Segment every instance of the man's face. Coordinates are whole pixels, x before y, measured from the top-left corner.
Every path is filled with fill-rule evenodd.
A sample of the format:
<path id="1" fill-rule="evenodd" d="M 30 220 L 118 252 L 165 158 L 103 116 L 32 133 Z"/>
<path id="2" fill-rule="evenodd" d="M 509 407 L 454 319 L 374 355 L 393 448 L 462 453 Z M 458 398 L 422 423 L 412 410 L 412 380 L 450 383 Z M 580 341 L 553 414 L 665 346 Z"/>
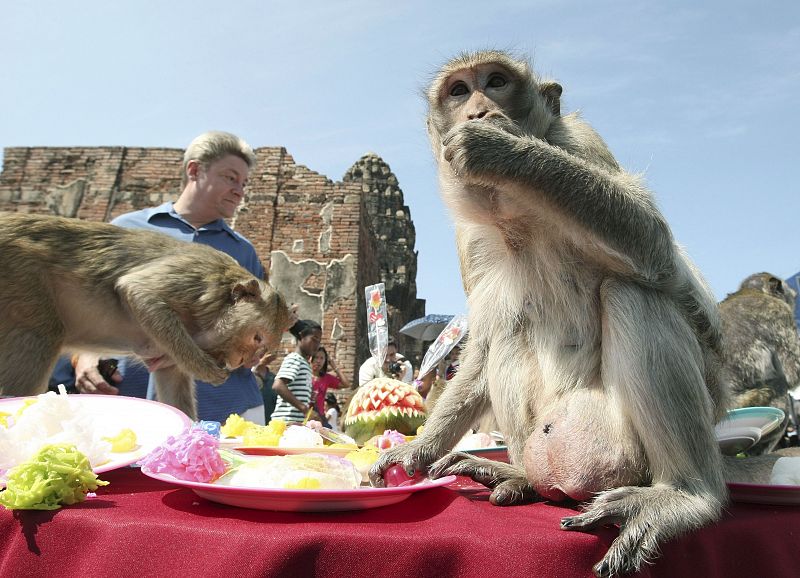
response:
<path id="1" fill-rule="evenodd" d="M 209 208 L 216 212 L 219 218 L 231 218 L 244 198 L 244 191 L 249 174 L 249 168 L 246 162 L 238 156 L 228 155 L 211 163 L 208 167 L 204 167 L 198 163 L 193 168 L 190 163 L 189 171 L 194 171 L 196 178 L 197 198 Z"/>
<path id="2" fill-rule="evenodd" d="M 388 345 L 387 347 L 386 362 L 387 363 L 396 361 L 397 351 L 397 349 L 395 345 Z"/>

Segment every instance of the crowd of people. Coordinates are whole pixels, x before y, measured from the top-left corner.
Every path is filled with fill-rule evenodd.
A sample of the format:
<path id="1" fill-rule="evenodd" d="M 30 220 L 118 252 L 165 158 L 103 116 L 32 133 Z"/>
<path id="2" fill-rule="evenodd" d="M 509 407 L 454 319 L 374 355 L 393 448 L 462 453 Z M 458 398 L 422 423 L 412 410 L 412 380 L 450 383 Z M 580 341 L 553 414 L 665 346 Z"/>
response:
<path id="1" fill-rule="evenodd" d="M 183 161 L 182 190 L 176 201 L 120 215 L 110 222 L 122 227 L 155 230 L 186 242 L 203 243 L 226 253 L 258 278 L 265 278 L 264 269 L 251 242 L 226 223 L 235 213 L 244 198 L 244 190 L 255 163 L 255 155 L 251 147 L 238 136 L 225 132 L 211 131 L 194 138 L 185 151 Z M 306 319 L 297 321 L 290 330 L 296 341 L 295 350 L 288 354 L 274 373 L 269 366 L 277 359 L 272 351 L 265 354 L 254 368 L 241 367 L 231 372 L 227 381 L 218 387 L 196 380 L 198 419 L 224 422 L 230 414 L 237 414 L 249 421 L 263 425 L 273 418 L 299 422 L 316 419 L 336 431 L 340 428 L 341 410 L 333 389 L 351 389 L 352 385 L 342 373 L 335 360 L 322 345 L 322 328 L 316 321 Z M 155 399 L 154 384 L 145 367 L 131 358 L 108 360 L 90 352 L 60 359 L 51 377 L 50 388 L 63 383 L 69 390 L 85 394 L 117 394 Z M 410 384 L 415 383 L 423 395 L 435 394 L 452 375 L 457 364 L 457 347 L 449 360 L 416 382 L 412 362 L 399 351 L 395 340 L 390 338 L 382 367 L 372 356 L 359 367 L 358 387 L 383 374 Z"/>

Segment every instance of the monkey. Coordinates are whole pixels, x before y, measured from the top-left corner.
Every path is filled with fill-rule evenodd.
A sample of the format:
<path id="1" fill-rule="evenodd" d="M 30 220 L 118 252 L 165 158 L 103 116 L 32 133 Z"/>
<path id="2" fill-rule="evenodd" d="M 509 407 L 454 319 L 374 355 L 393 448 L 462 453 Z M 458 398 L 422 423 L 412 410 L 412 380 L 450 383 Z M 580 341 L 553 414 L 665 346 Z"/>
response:
<path id="1" fill-rule="evenodd" d="M 583 512 L 562 518 L 562 529 L 586 531 L 603 524 L 620 524 L 620 534 L 593 569 L 598 577 L 630 573 L 655 556 L 662 541 L 717 520 L 728 495 L 724 477 L 737 466 L 723 463 L 713 426 L 726 412 L 728 395 L 721 381 L 721 330 L 716 301 L 701 274 L 678 244 L 641 177 L 623 171 L 599 134 L 576 113 L 561 114 L 562 85 L 536 76 L 528 62 L 501 51 L 463 53 L 445 64 L 429 84 L 427 127 L 438 170 L 440 192 L 454 220 L 462 279 L 468 302 L 470 337 L 462 353 L 460 366 L 416 439 L 382 454 L 369 473 L 373 486 L 384 486 L 383 473 L 392 464 L 401 464 L 408 472 L 428 470 L 429 476 L 466 475 L 490 487 L 492 504 L 510 505 L 540 500 L 574 500 L 585 504 Z M 447 453 L 489 405 L 506 440 L 511 464 L 502 464 L 462 453 Z M 747 480 L 764 479 L 776 457 L 747 467 Z"/>
<path id="2" fill-rule="evenodd" d="M 786 416 L 782 425 L 748 451 L 749 456 L 770 452 L 781 439 L 794 412 L 793 401 L 788 391 L 800 385 L 800 341 L 795 322 L 795 291 L 781 279 L 767 272 L 747 276 L 736 292 L 728 295 L 719 305 L 722 324 L 723 351 L 722 362 L 731 395 L 730 407 L 773 406 L 783 410 Z"/>
<path id="3" fill-rule="evenodd" d="M 225 381 L 230 370 L 256 364 L 267 349 L 276 347 L 284 330 L 294 321 L 282 295 L 239 265 L 232 257 L 202 244 L 182 242 L 159 232 L 121 228 L 115 225 L 53 216 L 0 212 L 0 311 L 0 394 L 18 396 L 39 394 L 46 389 L 48 376 L 61 352 L 97 352 L 107 354 L 135 354 L 154 375 L 158 400 L 183 410 L 191 419 L 197 419 L 193 377 L 217 385 Z"/>

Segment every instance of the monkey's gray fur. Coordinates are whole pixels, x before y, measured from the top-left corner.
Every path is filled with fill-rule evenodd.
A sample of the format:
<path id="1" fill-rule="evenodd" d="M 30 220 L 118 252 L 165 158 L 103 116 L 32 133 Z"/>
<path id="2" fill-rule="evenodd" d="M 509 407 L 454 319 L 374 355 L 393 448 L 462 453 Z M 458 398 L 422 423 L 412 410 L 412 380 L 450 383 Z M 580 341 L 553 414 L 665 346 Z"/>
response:
<path id="1" fill-rule="evenodd" d="M 599 576 L 632 572 L 656 554 L 662 541 L 716 520 L 727 495 L 714 425 L 727 409 L 727 393 L 720 383 L 720 321 L 715 300 L 698 272 L 675 242 L 669 227 L 641 179 L 622 170 L 599 135 L 576 114 L 561 115 L 561 85 L 537 78 L 527 63 L 499 51 L 463 54 L 445 65 L 428 89 L 428 130 L 438 166 L 441 192 L 455 220 L 461 270 L 469 307 L 470 338 L 463 351 L 460 369 L 440 399 L 418 439 L 384 454 L 370 472 L 373 484 L 382 485 L 382 473 L 393 462 L 438 476 L 454 472 L 473 475 L 493 488 L 490 500 L 501 506 L 537 499 L 575 499 L 587 502 L 584 513 L 562 519 L 563 529 L 586 530 L 602 524 L 620 524 L 620 535 L 594 569 Z M 463 454 L 445 455 L 490 403 L 507 443 L 512 465 L 502 465 Z M 747 470 L 751 479 L 766 474 L 772 460 Z"/>

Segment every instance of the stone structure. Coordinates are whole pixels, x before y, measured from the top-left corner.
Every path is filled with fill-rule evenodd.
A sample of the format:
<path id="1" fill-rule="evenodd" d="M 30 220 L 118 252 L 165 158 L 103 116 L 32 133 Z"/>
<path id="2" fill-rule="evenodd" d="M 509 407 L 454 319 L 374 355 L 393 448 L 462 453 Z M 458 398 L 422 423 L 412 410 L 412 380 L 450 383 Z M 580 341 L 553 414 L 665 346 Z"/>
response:
<path id="1" fill-rule="evenodd" d="M 415 280 L 417 260 L 413 224 L 397 183 L 387 164 L 374 154 L 364 155 L 346 174 L 343 182 L 335 182 L 296 163 L 283 147 L 256 148 L 258 164 L 250 178 L 246 200 L 230 225 L 252 241 L 273 284 L 291 302 L 299 304 L 299 316 L 319 321 L 323 328 L 323 344 L 334 357 L 345 375 L 356 383 L 359 364 L 369 356 L 366 335 L 364 287 L 380 281 L 386 283 L 392 333 L 409 320 L 424 315 L 424 301 L 417 298 Z M 181 189 L 182 149 L 113 147 L 71 148 L 6 148 L 0 183 L 0 210 L 56 214 L 84 219 L 108 221 L 119 214 L 176 199 Z M 419 345 L 398 335 L 401 347 L 410 354 L 419 356 Z M 293 340 L 288 338 L 283 342 L 284 354 L 293 349 Z"/>

